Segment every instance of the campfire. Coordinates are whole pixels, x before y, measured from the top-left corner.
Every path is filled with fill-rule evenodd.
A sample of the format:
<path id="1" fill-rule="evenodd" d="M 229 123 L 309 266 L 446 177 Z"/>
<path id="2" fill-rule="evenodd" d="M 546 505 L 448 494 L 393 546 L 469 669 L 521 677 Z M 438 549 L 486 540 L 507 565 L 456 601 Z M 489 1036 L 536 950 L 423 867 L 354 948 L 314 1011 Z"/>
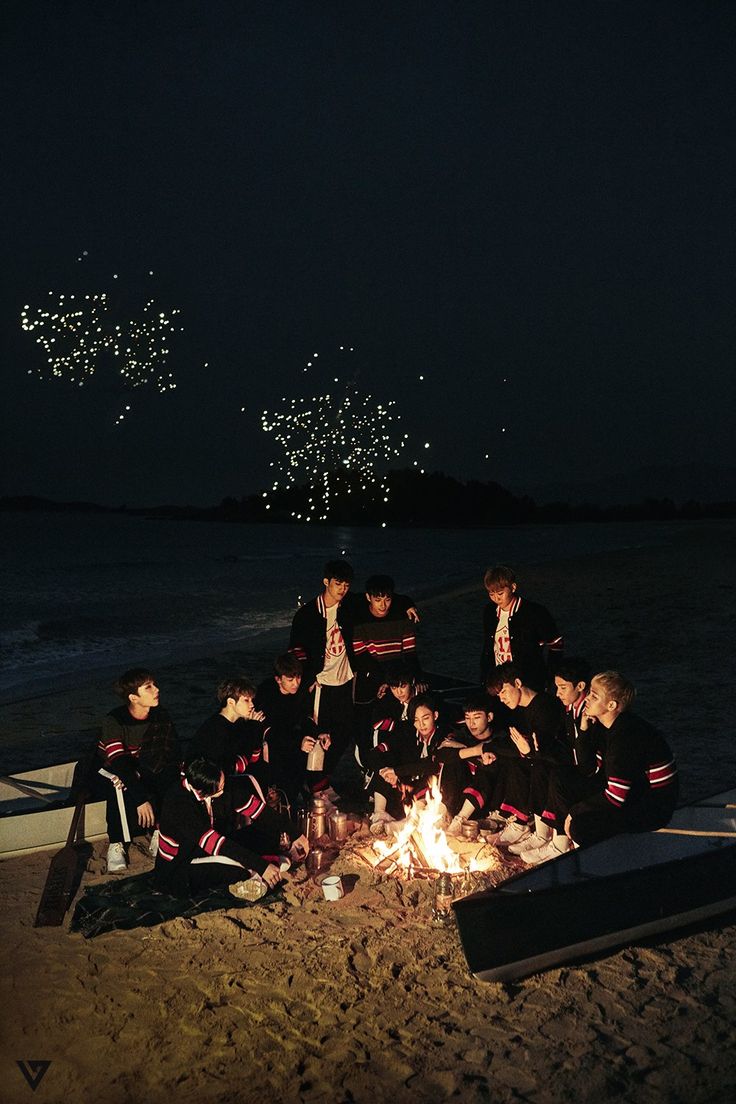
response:
<path id="1" fill-rule="evenodd" d="M 498 867 L 498 857 L 495 849 L 483 841 L 449 841 L 442 826 L 445 820 L 445 812 L 436 778 L 431 778 L 426 799 L 413 802 L 404 821 L 390 823 L 388 839 L 374 841 L 371 847 L 361 849 L 360 855 L 373 869 L 377 875 L 398 877 L 404 880 L 426 877 L 434 877 L 441 873 L 457 876 L 489 873 Z"/>

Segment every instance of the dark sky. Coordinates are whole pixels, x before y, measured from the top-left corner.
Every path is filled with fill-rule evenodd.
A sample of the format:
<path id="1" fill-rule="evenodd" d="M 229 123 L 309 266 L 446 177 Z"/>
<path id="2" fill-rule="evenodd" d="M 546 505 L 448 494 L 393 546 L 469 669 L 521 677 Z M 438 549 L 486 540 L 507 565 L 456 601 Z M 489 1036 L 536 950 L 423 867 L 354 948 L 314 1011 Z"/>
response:
<path id="1" fill-rule="evenodd" d="M 260 428 L 260 411 L 300 392 L 308 354 L 353 344 L 363 386 L 384 402 L 395 398 L 411 438 L 406 457 L 452 474 L 520 486 L 600 475 L 639 465 L 720 459 L 731 447 L 734 334 L 734 7 L 733 3 L 569 2 L 257 2 L 222 0 L 116 3 L 24 2 L 3 4 L 3 332 L 5 337 L 3 491 L 112 502 L 212 502 L 265 485 L 279 448 Z M 42 305 L 49 292 L 115 290 L 116 311 L 141 302 L 149 289 L 163 307 L 179 306 L 185 332 L 172 342 L 169 363 L 179 386 L 166 396 L 140 388 L 125 426 L 113 425 L 125 395 L 104 365 L 87 388 L 37 375 L 45 356 L 18 324 L 22 306 Z"/>

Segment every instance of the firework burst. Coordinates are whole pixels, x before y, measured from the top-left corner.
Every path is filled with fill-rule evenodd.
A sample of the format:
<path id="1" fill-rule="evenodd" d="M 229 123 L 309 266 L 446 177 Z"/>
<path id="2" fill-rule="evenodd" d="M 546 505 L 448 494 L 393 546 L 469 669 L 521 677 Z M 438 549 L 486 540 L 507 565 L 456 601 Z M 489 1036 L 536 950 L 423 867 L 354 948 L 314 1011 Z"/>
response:
<path id="1" fill-rule="evenodd" d="M 292 518 L 305 521 L 327 520 L 337 498 L 343 495 L 362 496 L 369 502 L 388 502 L 388 484 L 382 468 L 385 463 L 400 456 L 408 441 L 408 434 L 399 432 L 401 417 L 394 401 L 380 402 L 358 385 L 358 372 L 353 372 L 346 380 L 332 374 L 327 390 L 305 397 L 283 398 L 280 410 L 262 413 L 262 429 L 273 436 L 284 452 L 283 461 L 271 465 L 277 470 L 271 491 L 278 492 L 301 486 L 306 488 L 305 504 L 300 511 L 292 510 Z M 302 371 L 312 375 L 319 354 L 315 353 Z M 339 354 L 352 353 L 353 348 L 341 346 Z"/>
<path id="2" fill-rule="evenodd" d="M 167 366 L 172 336 L 183 331 L 176 321 L 179 309 L 163 310 L 150 295 L 133 318 L 116 307 L 109 294 L 103 291 L 74 294 L 61 294 L 49 291 L 46 307 L 23 306 L 20 321 L 22 329 L 33 336 L 45 355 L 44 362 L 37 368 L 28 369 L 28 374 L 35 374 L 42 380 L 60 380 L 79 387 L 89 384 L 97 374 L 111 373 L 119 387 L 127 392 L 150 385 L 162 394 L 177 388 L 174 376 Z M 131 408 L 127 402 L 116 417 L 115 424 L 119 426 Z"/>

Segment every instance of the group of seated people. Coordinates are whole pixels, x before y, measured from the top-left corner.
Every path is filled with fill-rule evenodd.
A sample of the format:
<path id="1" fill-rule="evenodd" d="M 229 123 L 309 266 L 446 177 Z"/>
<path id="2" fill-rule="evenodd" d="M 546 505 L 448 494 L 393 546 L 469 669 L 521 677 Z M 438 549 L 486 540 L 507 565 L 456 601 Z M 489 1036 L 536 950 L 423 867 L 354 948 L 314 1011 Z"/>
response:
<path id="1" fill-rule="evenodd" d="M 460 709 L 434 695 L 418 661 L 414 625 L 419 616 L 410 598 L 396 594 L 390 576 L 371 576 L 362 595 L 349 594 L 353 571 L 343 559 L 326 564 L 321 593 L 294 615 L 289 651 L 275 659 L 273 674 L 257 687 L 246 678 L 227 678 L 217 689 L 218 710 L 201 725 L 184 753 L 151 672 L 137 668 L 123 674 L 116 687 L 123 704 L 105 717 L 99 751 L 107 774 L 108 872 L 127 870 L 126 839 L 147 830 L 160 889 L 186 896 L 217 886 L 229 886 L 236 895 L 255 898 L 278 884 L 291 864 L 306 855 L 308 844 L 295 827 L 297 807 L 316 794 L 333 803 L 340 800 L 331 783 L 342 756 L 355 754 L 374 835 L 394 832 L 412 802 L 422 800 L 433 777 L 439 780 L 447 835 L 462 835 L 465 822 L 493 817 L 499 826 L 491 840 L 532 866 L 621 832 L 645 831 L 666 825 L 675 807 L 679 790 L 674 756 L 661 734 L 631 711 L 635 688 L 615 670 L 592 675 L 586 661 L 563 657 L 562 639 L 544 607 L 520 597 L 513 572 L 505 567 L 490 568 L 483 579 L 491 601 L 484 619 L 481 685 L 468 693 Z"/>

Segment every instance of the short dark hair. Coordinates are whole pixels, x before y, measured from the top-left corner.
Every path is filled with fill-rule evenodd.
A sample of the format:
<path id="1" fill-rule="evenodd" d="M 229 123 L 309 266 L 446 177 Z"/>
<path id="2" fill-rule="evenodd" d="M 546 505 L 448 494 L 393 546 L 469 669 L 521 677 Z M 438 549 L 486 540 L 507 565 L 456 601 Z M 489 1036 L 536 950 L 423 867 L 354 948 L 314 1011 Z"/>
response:
<path id="1" fill-rule="evenodd" d="M 394 687 L 406 684 L 412 685 L 414 681 L 414 676 L 413 672 L 405 661 L 399 660 L 395 660 L 386 665 L 386 681 L 390 687 Z"/>
<path id="2" fill-rule="evenodd" d="M 493 687 L 499 690 L 505 685 L 509 684 L 512 685 L 518 680 L 524 685 L 524 676 L 519 666 L 509 661 L 498 666 L 487 676 L 487 688 Z"/>
<path id="3" fill-rule="evenodd" d="M 463 703 L 463 714 L 475 712 L 482 712 L 484 713 L 493 712 L 493 706 L 488 696 L 481 692 L 475 692 L 467 696 Z"/>
<path id="4" fill-rule="evenodd" d="M 354 571 L 351 564 L 347 560 L 341 559 L 327 561 L 324 567 L 323 578 L 328 579 L 334 579 L 340 582 L 352 583 L 354 576 Z"/>
<path id="5" fill-rule="evenodd" d="M 199 757 L 188 763 L 185 769 L 185 777 L 190 786 L 198 792 L 206 796 L 212 795 L 219 789 L 221 777 L 223 773 L 221 766 L 203 757 Z"/>
<path id="6" fill-rule="evenodd" d="M 379 597 L 387 596 L 392 597 L 395 591 L 395 584 L 393 578 L 387 575 L 373 575 L 366 580 L 365 591 L 371 597 Z"/>
<path id="7" fill-rule="evenodd" d="M 590 686 L 591 672 L 590 666 L 586 660 L 575 657 L 565 657 L 559 661 L 554 671 L 554 677 L 558 677 L 567 682 L 576 685 L 580 682 L 584 682 L 586 686 Z"/>
<path id="8" fill-rule="evenodd" d="M 438 707 L 437 702 L 433 694 L 429 693 L 423 693 L 413 698 L 409 705 L 409 718 L 412 724 L 414 722 L 416 711 L 419 707 L 426 707 L 432 712 L 438 712 Z"/>
<path id="9" fill-rule="evenodd" d="M 125 701 L 127 702 L 130 694 L 137 694 L 140 687 L 148 681 L 155 681 L 152 672 L 148 669 L 140 667 L 127 670 L 115 681 L 113 688 L 114 692 Z"/>
<path id="10" fill-rule="evenodd" d="M 484 584 L 487 589 L 502 586 L 512 586 L 517 583 L 517 579 L 513 570 L 506 565 L 495 565 L 495 566 L 487 568 L 484 574 Z"/>
<path id="11" fill-rule="evenodd" d="M 275 661 L 273 670 L 276 677 L 294 677 L 303 675 L 303 667 L 301 662 L 296 656 L 291 653 L 286 653 L 277 657 Z"/>
<path id="12" fill-rule="evenodd" d="M 216 693 L 217 699 L 221 706 L 224 706 L 230 697 L 236 701 L 242 696 L 251 698 L 255 698 L 256 692 L 256 687 L 247 677 L 235 676 L 222 681 L 217 688 Z"/>

